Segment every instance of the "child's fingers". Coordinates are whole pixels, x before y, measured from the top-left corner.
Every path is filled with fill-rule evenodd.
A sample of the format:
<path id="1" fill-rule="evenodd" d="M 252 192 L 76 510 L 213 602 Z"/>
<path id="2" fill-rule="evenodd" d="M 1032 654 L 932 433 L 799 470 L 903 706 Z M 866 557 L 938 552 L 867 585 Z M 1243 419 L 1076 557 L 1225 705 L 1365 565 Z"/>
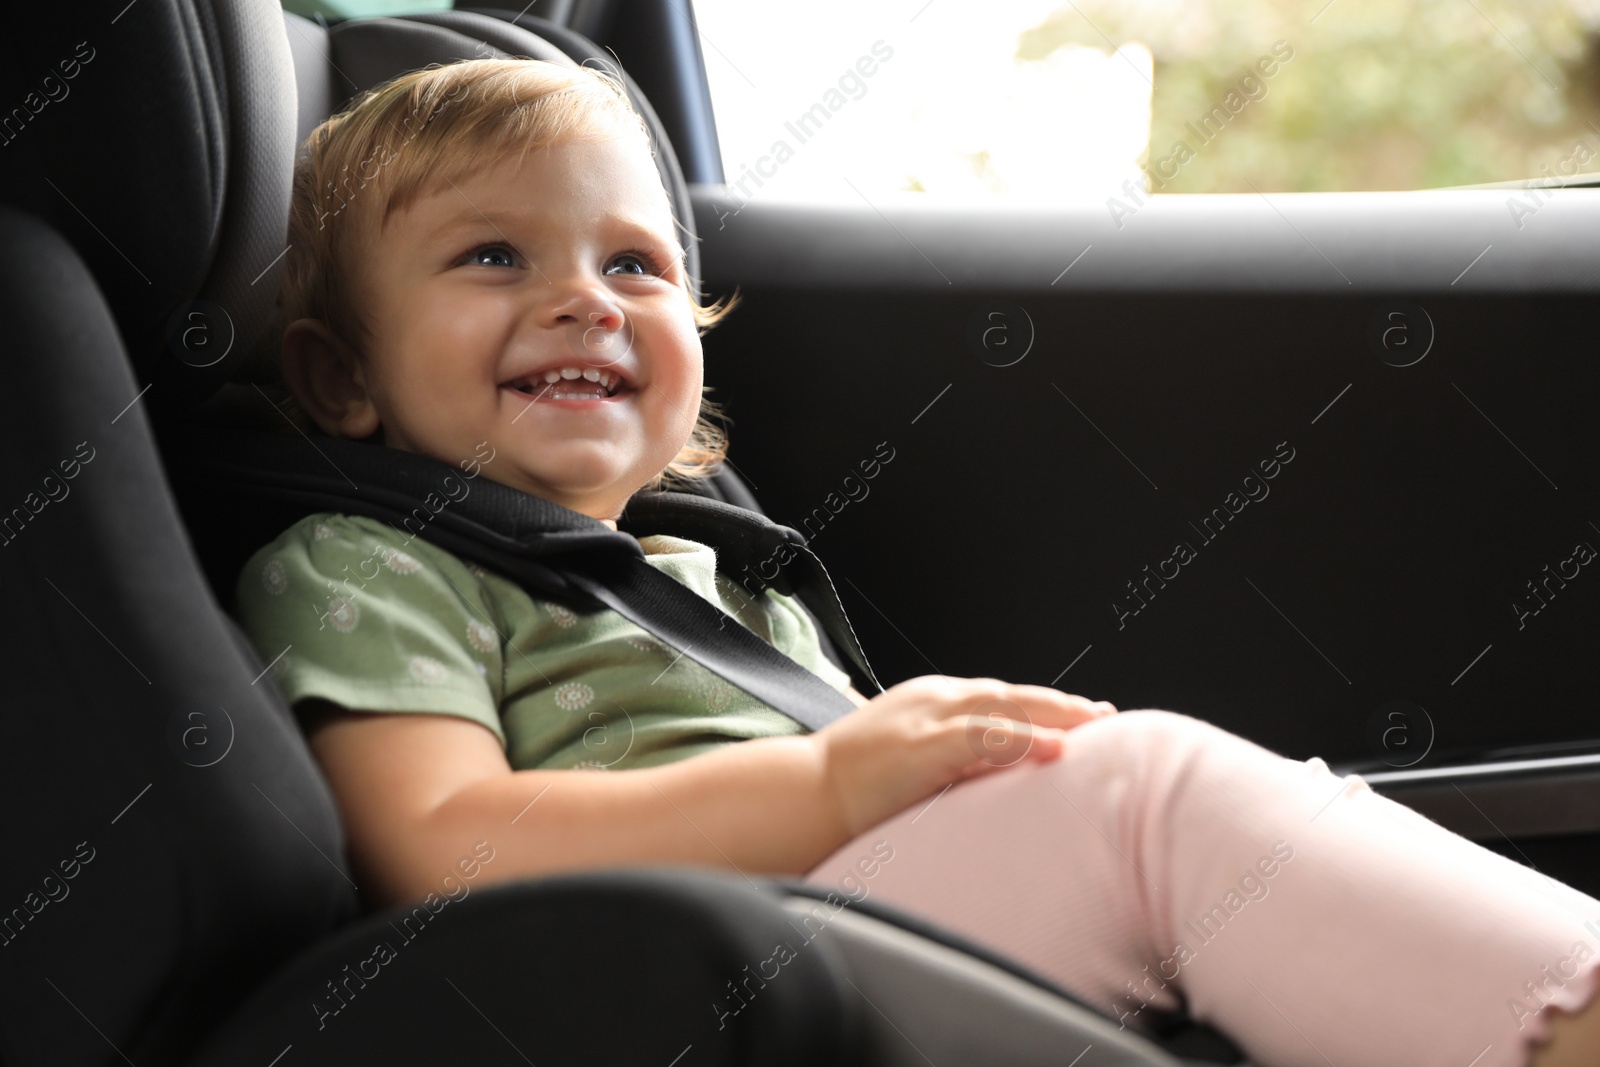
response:
<path id="1" fill-rule="evenodd" d="M 1028 718 L 991 711 L 984 715 L 971 715 L 962 725 L 961 733 L 969 758 L 974 758 L 986 768 L 1014 766 L 1028 759 L 1047 760 L 1056 758 L 1062 752 L 1066 730 L 1061 727 L 1042 725 Z"/>
<path id="2" fill-rule="evenodd" d="M 1056 760 L 1064 754 L 1068 745 L 1065 732 L 1053 729 L 1033 729 L 1022 741 L 1021 746 L 998 752 L 985 754 L 964 764 L 957 780 L 963 780 L 986 776 L 1029 762 L 1044 763 Z"/>
<path id="3" fill-rule="evenodd" d="M 1079 707 L 1091 709 L 1106 708 L 1115 713 L 1115 707 L 1107 701 L 1098 701 L 1076 694 L 1063 692 L 1050 687 L 1026 684 L 1016 684 L 1011 687 L 1021 696 L 1039 701 L 1043 705 L 1054 705 L 1066 707 Z"/>
<path id="4" fill-rule="evenodd" d="M 1060 730 L 1044 729 L 1035 732 L 1028 756 L 1039 762 L 1048 762 L 1058 758 L 1065 752 L 1068 744 L 1066 733 Z"/>
<path id="5" fill-rule="evenodd" d="M 1042 716 L 1068 726 L 1117 710 L 1112 705 L 1045 686 L 1009 683 L 993 678 L 961 679 L 944 676 L 925 676 L 912 681 L 916 683 L 930 683 L 944 688 L 934 691 L 935 703 L 941 705 L 935 713 L 941 716 L 987 712 L 993 707 L 1015 718 L 1032 720 Z M 1004 711 L 1007 706 L 1020 709 L 1022 713 Z"/>
<path id="6" fill-rule="evenodd" d="M 1014 705 L 1026 710 L 1026 718 L 1034 718 L 1036 712 L 1047 717 L 1061 717 L 1062 713 L 1077 712 L 1081 715 L 1100 715 L 1118 710 L 1108 701 L 1096 701 L 1044 685 L 1024 685 L 994 678 L 973 678 L 950 710 L 989 710 L 990 706 Z M 1013 715 L 1015 719 L 1025 715 Z"/>
<path id="7" fill-rule="evenodd" d="M 1108 702 L 1098 702 L 1072 694 L 1065 694 L 1040 686 L 1016 686 L 1011 698 L 987 701 L 979 707 L 982 713 L 992 716 L 999 714 L 1036 727 L 1066 730 L 1117 713 L 1116 707 Z"/>
<path id="8" fill-rule="evenodd" d="M 1010 766 L 1030 756 L 1049 759 L 1056 748 L 1055 740 L 1036 748 L 1039 736 L 1062 731 L 1117 713 L 1113 705 L 1043 686 L 1010 684 L 994 678 L 962 679 L 940 676 L 925 676 L 907 683 L 904 698 L 912 698 L 918 715 L 930 715 L 963 732 L 966 750 L 986 766 Z"/>

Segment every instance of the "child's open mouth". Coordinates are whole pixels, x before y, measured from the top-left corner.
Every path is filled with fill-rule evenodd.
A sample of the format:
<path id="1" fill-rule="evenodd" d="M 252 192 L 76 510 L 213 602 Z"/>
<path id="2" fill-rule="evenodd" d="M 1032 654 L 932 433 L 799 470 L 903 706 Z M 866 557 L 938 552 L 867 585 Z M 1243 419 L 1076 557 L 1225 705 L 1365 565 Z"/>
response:
<path id="1" fill-rule="evenodd" d="M 581 371 L 576 368 L 562 368 L 504 383 L 501 388 L 512 390 L 534 402 L 565 402 L 582 404 L 610 400 L 622 397 L 634 391 L 618 374 L 591 368 Z"/>

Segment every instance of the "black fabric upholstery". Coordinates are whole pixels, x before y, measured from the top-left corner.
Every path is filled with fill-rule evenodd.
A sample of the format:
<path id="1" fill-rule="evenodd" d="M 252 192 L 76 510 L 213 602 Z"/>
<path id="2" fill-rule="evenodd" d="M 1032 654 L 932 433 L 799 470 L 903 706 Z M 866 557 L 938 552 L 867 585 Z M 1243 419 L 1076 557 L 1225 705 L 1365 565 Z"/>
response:
<path id="1" fill-rule="evenodd" d="M 458 875 L 457 899 L 439 904 L 436 915 L 401 907 L 370 915 L 299 959 L 266 984 L 236 1020 L 192 1061 L 192 1067 L 266 1066 L 288 1047 L 293 1063 L 307 1067 L 345 1067 L 352 1064 L 472 1064 L 476 1067 L 574 1067 L 597 1064 L 690 1064 L 729 1067 L 852 1067 L 859 1062 L 863 1005 L 843 979 L 844 967 L 829 943 L 804 941 L 765 878 L 750 883 L 689 867 L 567 875 L 477 889 Z M 797 947 L 793 957 L 765 982 L 755 973 L 783 941 Z M 380 943 L 392 947 L 386 962 L 369 962 Z M 741 988 L 748 1006 L 741 1010 L 731 988 Z M 483 854 L 492 854 L 494 841 L 484 838 Z"/>
<path id="2" fill-rule="evenodd" d="M 296 85 L 283 22 L 266 4 L 205 1 L 198 6 L 216 21 L 226 107 L 227 181 L 222 223 L 204 286 L 193 305 L 179 307 L 186 331 L 170 323 L 163 356 L 150 377 L 161 400 L 157 410 L 178 410 L 211 395 L 263 343 L 272 342 L 267 330 L 275 311 L 284 255 L 292 173 L 281 162 L 292 155 L 297 124 Z M 211 334 L 200 346 L 183 343 L 197 322 Z"/>
<path id="3" fill-rule="evenodd" d="M 107 1063 L 109 1041 L 136 1063 L 176 1063 L 203 1028 L 221 1018 L 271 970 L 356 915 L 356 894 L 343 864 L 343 833 L 331 795 L 291 717 L 258 662 L 208 592 L 170 493 L 108 305 L 73 247 L 41 220 L 0 206 L 0 321 L 6 323 L 7 358 L 0 410 L 0 590 L 9 606 L 0 663 L 8 681 L 0 732 L 0 809 L 8 812 L 0 887 L 0 1061 L 8 1065 Z M 77 854 L 82 861 L 70 878 L 61 864 Z"/>
<path id="4" fill-rule="evenodd" d="M 139 379 L 148 380 L 170 312 L 198 293 L 210 265 L 222 219 L 227 166 L 224 93 L 219 74 L 206 57 L 220 50 L 214 25 L 190 3 L 136 4 L 115 23 L 81 21 L 62 5 L 29 4 L 9 11 L 0 67 L 0 98 L 6 107 L 0 201 L 33 213 L 66 237 L 97 279 L 129 345 Z M 63 67 L 77 55 L 89 57 L 69 80 Z M 161 161 L 163 165 L 127 166 L 129 160 Z"/>
<path id="5" fill-rule="evenodd" d="M 357 93 L 375 87 L 403 72 L 433 65 L 480 58 L 507 58 L 513 52 L 469 37 L 449 27 L 430 25 L 411 18 L 372 18 L 334 24 L 328 35 L 331 47 L 331 60 L 336 73 L 335 86 L 342 94 L 332 111 L 343 110 Z M 563 52 L 526 34 L 527 39 L 513 42 L 522 45 L 517 54 L 566 66 L 576 66 Z"/>
<path id="6" fill-rule="evenodd" d="M 314 128 L 335 112 L 344 92 L 352 91 L 347 81 L 334 70 L 331 58 L 331 47 L 328 30 L 321 24 L 301 16 L 285 12 L 283 16 L 294 69 L 297 94 L 295 146 L 303 144 Z"/>
<path id="7" fill-rule="evenodd" d="M 1 117 L 0 199 L 37 215 L 66 237 L 99 280 L 129 348 L 138 380 L 157 383 L 148 400 L 152 407 L 182 409 L 209 394 L 260 337 L 275 298 L 289 192 L 288 174 L 276 163 L 292 145 L 294 98 L 281 19 L 267 4 L 177 2 L 130 5 L 113 19 L 87 19 L 75 6 L 35 4 L 9 11 L 0 96 L 13 109 Z"/>

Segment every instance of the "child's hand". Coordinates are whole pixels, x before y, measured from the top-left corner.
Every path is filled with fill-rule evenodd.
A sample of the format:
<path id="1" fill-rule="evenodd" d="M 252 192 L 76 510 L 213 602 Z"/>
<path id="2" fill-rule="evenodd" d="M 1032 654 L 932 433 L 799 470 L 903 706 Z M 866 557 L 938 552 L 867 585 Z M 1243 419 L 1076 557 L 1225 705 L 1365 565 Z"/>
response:
<path id="1" fill-rule="evenodd" d="M 827 781 L 841 818 L 852 837 L 955 781 L 992 772 L 1031 758 L 1041 762 L 1059 757 L 1064 745 L 1063 731 L 1116 712 L 1113 706 L 1042 686 L 1009 684 L 992 678 L 968 679 L 930 675 L 912 678 L 883 692 L 853 712 L 810 735 L 821 752 Z"/>

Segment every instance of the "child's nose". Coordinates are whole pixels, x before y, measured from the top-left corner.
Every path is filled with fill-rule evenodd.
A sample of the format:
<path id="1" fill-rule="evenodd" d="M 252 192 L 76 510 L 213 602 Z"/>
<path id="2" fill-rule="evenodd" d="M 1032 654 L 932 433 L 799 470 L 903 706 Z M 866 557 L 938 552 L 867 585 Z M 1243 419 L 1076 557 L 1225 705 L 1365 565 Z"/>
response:
<path id="1" fill-rule="evenodd" d="M 616 362 L 631 346 L 631 331 L 624 312 L 603 287 L 573 285 L 546 306 L 540 312 L 541 325 L 559 333 L 568 350 L 580 362 L 587 365 L 604 366 Z"/>
<path id="2" fill-rule="evenodd" d="M 586 330 L 596 329 L 608 332 L 615 332 L 622 329 L 626 322 L 624 313 L 602 286 L 586 281 L 579 281 L 562 286 L 562 291 L 546 306 L 544 314 L 550 326 L 580 325 Z"/>
<path id="3" fill-rule="evenodd" d="M 560 312 L 556 320 L 557 324 L 579 324 L 589 328 L 613 332 L 620 330 L 624 324 L 626 318 L 618 307 L 607 301 L 593 301 L 579 308 L 574 308 Z"/>
<path id="4" fill-rule="evenodd" d="M 605 307 L 596 303 L 589 305 L 578 314 L 567 313 L 562 316 L 562 324 L 557 327 L 568 352 L 585 365 L 606 366 L 618 361 L 631 346 L 631 336 L 622 313 L 613 306 Z"/>

